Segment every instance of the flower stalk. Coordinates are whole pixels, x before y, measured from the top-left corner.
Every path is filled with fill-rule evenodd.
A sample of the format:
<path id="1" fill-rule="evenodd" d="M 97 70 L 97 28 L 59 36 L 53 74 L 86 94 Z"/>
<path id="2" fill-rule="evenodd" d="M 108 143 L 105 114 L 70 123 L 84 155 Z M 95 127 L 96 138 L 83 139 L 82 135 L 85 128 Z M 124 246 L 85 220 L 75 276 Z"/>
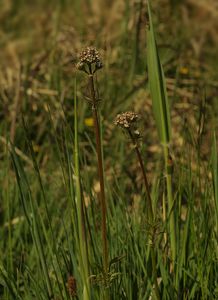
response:
<path id="1" fill-rule="evenodd" d="M 88 75 L 88 81 L 89 85 L 90 97 L 89 101 L 91 104 L 94 123 L 94 129 L 96 141 L 96 147 L 98 171 L 98 175 L 100 184 L 100 192 L 101 214 L 102 215 L 101 222 L 101 227 L 103 250 L 103 267 L 105 278 L 109 270 L 108 254 L 107 235 L 107 223 L 106 225 L 107 217 L 107 213 L 105 192 L 104 177 L 103 163 L 102 150 L 102 146 L 100 128 L 100 124 L 98 110 L 98 106 L 99 100 L 97 96 L 95 87 L 94 76 L 97 71 L 103 67 L 98 51 L 92 47 L 88 47 L 82 51 L 80 55 L 80 59 L 77 65 L 78 69 L 84 72 Z"/>
<path id="2" fill-rule="evenodd" d="M 134 146 L 134 147 L 140 167 L 142 172 L 144 184 L 145 185 L 146 193 L 148 201 L 148 215 L 149 223 L 150 223 L 154 220 L 154 216 L 153 212 L 152 203 L 150 192 L 149 185 L 147 177 L 145 170 L 144 164 L 142 158 L 139 148 L 139 146 L 134 136 L 129 128 L 128 129 L 128 133 L 131 139 Z"/>
<path id="3" fill-rule="evenodd" d="M 150 193 L 149 184 L 146 173 L 145 168 L 140 150 L 138 140 L 140 136 L 140 135 L 139 131 L 135 128 L 135 122 L 139 119 L 139 115 L 133 112 L 129 111 L 121 114 L 118 114 L 116 118 L 114 123 L 119 126 L 126 130 L 130 138 L 135 150 L 140 167 L 142 172 L 144 184 L 145 186 L 148 203 L 148 208 L 147 212 L 148 216 L 148 222 L 151 227 L 153 232 L 153 225 L 155 221 L 155 219 L 152 205 L 152 201 Z M 159 288 L 158 284 L 157 275 L 156 264 L 157 266 L 156 258 L 156 254 L 153 247 L 154 242 L 152 237 L 151 253 L 152 271 L 152 280 L 154 283 L 154 291 L 156 299 L 159 300 L 160 298 Z M 153 233 L 152 231 L 152 235 L 153 237 Z"/>
<path id="4" fill-rule="evenodd" d="M 97 100 L 95 94 L 94 83 L 93 74 L 89 74 L 89 82 L 91 94 L 92 102 L 92 109 L 94 122 L 94 126 L 96 141 L 96 148 L 98 164 L 98 173 L 100 184 L 100 196 L 101 208 L 102 216 L 101 225 L 102 231 L 103 253 L 103 261 L 104 273 L 107 274 L 108 270 L 108 253 L 107 238 L 106 217 L 107 212 L 106 211 L 106 203 L 105 192 L 104 181 L 103 162 L 102 153 L 101 136 L 100 132 L 99 119 L 97 105 Z"/>

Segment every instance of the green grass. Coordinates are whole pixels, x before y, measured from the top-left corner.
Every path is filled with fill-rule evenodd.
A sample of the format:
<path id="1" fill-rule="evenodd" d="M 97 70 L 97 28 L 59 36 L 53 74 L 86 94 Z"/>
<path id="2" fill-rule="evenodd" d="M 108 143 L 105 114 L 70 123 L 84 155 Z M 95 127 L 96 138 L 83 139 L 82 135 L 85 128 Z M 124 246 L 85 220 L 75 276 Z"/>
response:
<path id="1" fill-rule="evenodd" d="M 0 13 L 2 24 L 0 86 L 0 300 L 93 299 L 170 299 L 218 299 L 218 210 L 217 107 L 216 48 L 212 41 L 206 40 L 199 55 L 192 47 L 195 38 L 194 23 L 195 14 L 191 15 L 188 24 L 181 16 L 187 7 L 184 1 L 172 1 L 168 4 L 161 0 L 152 3 L 149 11 L 143 1 L 133 6 L 131 1 L 112 1 L 112 7 L 108 10 L 103 2 L 81 1 L 55 1 L 48 3 L 42 0 L 31 5 L 25 1 L 15 1 L 3 6 Z M 104 67 L 94 75 L 94 87 L 99 99 L 98 112 L 107 212 L 107 234 L 108 260 L 105 265 L 104 240 L 102 236 L 102 214 L 95 132 L 92 123 L 92 106 L 89 100 L 90 92 L 87 75 L 75 69 L 78 52 L 87 45 L 93 45 L 101 50 Z M 131 110 L 141 114 L 141 120 L 137 124 L 141 137 L 137 142 L 138 150 L 141 154 L 149 184 L 153 213 L 152 219 L 147 215 L 149 192 L 144 185 L 143 177 L 135 148 L 127 134 L 112 124 L 116 114 Z M 76 282 L 76 289 L 72 284 L 72 277 Z"/>

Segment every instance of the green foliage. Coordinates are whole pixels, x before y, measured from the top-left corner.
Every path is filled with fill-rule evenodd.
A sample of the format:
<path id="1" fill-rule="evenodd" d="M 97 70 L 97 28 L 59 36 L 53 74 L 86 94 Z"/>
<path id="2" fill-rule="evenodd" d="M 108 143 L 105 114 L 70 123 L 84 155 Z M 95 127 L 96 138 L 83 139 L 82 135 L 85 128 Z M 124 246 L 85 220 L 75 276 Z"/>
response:
<path id="1" fill-rule="evenodd" d="M 190 32 L 183 30 L 184 23 L 178 17 L 186 8 L 186 1 L 171 1 L 171 8 L 163 1 L 152 2 L 152 12 L 148 8 L 149 22 L 147 32 L 147 44 L 145 37 L 146 25 L 144 21 L 147 9 L 142 0 L 133 5 L 131 1 L 124 1 L 120 8 L 119 1 L 111 1 L 106 9 L 104 1 L 36 1 L 32 3 L 22 0 L 10 2 L 0 10 L 2 24 L 0 84 L 0 243 L 0 299 L 7 300 L 123 299 L 156 299 L 155 282 L 161 299 L 218 299 L 218 293 L 218 224 L 218 168 L 216 130 L 212 121 L 218 114 L 215 93 L 217 88 L 215 64 L 211 45 L 203 49 L 213 63 L 195 70 L 197 57 L 194 62 L 185 56 L 190 50 Z M 93 130 L 88 86 L 84 75 L 77 72 L 74 67 L 77 51 L 90 44 L 103 49 L 103 69 L 99 71 L 94 81 L 97 91 L 102 148 L 107 210 L 107 235 L 109 258 L 109 269 L 106 275 L 102 254 L 101 215 L 95 141 Z M 151 222 L 147 216 L 147 196 L 137 158 L 130 140 L 111 123 L 116 114 L 132 108 L 141 115 L 141 124 L 136 123 L 141 137 L 137 140 L 151 191 L 154 218 Z M 199 119 L 199 107 L 197 90 L 202 92 L 207 82 L 208 99 Z M 155 127 L 158 131 L 159 141 L 163 146 L 164 163 L 159 149 Z M 173 13 L 171 21 L 166 17 L 168 7 Z M 146 44 L 148 72 L 145 78 Z M 165 43 L 167 37 L 171 44 L 166 52 Z M 202 68 L 203 72 L 197 78 L 194 74 Z M 210 135 L 211 128 L 215 128 L 212 139 Z M 173 36 L 174 29 L 179 38 Z"/>
<path id="2" fill-rule="evenodd" d="M 152 100 L 153 110 L 160 139 L 163 144 L 166 144 L 170 142 L 171 134 L 170 114 L 169 109 L 168 97 L 166 91 L 166 85 L 163 70 L 157 48 L 154 31 L 151 10 L 150 5 L 148 0 L 148 7 L 149 23 L 147 33 L 147 55 L 148 71 L 149 83 Z"/>

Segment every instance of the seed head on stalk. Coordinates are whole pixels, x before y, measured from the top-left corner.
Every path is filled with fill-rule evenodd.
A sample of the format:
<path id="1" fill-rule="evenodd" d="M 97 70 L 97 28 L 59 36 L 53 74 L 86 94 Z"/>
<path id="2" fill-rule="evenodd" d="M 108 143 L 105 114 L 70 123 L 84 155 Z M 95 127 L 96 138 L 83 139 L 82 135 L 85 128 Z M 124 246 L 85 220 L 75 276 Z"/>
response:
<path id="1" fill-rule="evenodd" d="M 79 61 L 77 64 L 77 69 L 83 71 L 88 75 L 89 93 L 89 101 L 92 105 L 92 111 L 94 123 L 94 128 L 96 143 L 97 165 L 98 173 L 98 177 L 100 184 L 100 192 L 101 214 L 101 222 L 102 244 L 102 255 L 103 267 L 104 279 L 106 283 L 106 281 L 109 270 L 109 257 L 108 252 L 107 229 L 107 209 L 105 192 L 104 175 L 103 165 L 102 146 L 102 142 L 100 128 L 100 121 L 98 109 L 98 103 L 99 101 L 97 93 L 97 84 L 94 80 L 95 72 L 102 68 L 103 66 L 99 53 L 96 48 L 92 47 L 87 47 L 80 53 L 79 57 Z M 108 299 L 106 292 L 105 300 Z"/>
<path id="2" fill-rule="evenodd" d="M 152 201 L 151 196 L 149 184 L 147 177 L 146 171 L 138 142 L 137 141 L 137 140 L 140 136 L 139 132 L 136 125 L 137 120 L 138 122 L 139 116 L 136 112 L 129 111 L 117 115 L 117 116 L 114 121 L 114 124 L 124 129 L 128 134 L 133 144 L 142 173 L 147 196 L 147 209 L 148 223 L 152 225 L 153 225 L 155 218 L 152 205 Z M 154 289 L 156 297 L 159 300 L 160 298 L 158 283 L 157 278 L 156 266 L 157 266 L 156 254 L 153 248 L 151 248 L 151 254 L 152 266 L 154 285 Z M 152 229 L 152 239 L 154 235 L 154 231 Z"/>
<path id="3" fill-rule="evenodd" d="M 81 51 L 81 52 L 79 56 L 79 60 L 76 66 L 78 70 L 84 71 L 85 73 L 90 74 L 94 74 L 95 72 L 103 67 L 103 64 L 101 60 L 100 55 L 98 51 L 95 47 L 88 47 Z"/>
<path id="4" fill-rule="evenodd" d="M 140 134 L 136 126 L 137 121 L 140 119 L 140 115 L 136 113 L 131 111 L 126 111 L 128 112 L 121 113 L 117 115 L 114 121 L 114 124 L 128 131 L 129 135 L 131 132 L 133 139 L 134 137 L 134 144 L 136 141 L 136 139 L 140 137 Z"/>
<path id="5" fill-rule="evenodd" d="M 126 128 L 130 128 L 132 124 L 136 122 L 137 120 L 138 122 L 139 116 L 137 113 L 130 111 L 128 111 L 117 115 L 114 121 L 115 125 L 117 125 L 124 128 L 124 129 Z"/>

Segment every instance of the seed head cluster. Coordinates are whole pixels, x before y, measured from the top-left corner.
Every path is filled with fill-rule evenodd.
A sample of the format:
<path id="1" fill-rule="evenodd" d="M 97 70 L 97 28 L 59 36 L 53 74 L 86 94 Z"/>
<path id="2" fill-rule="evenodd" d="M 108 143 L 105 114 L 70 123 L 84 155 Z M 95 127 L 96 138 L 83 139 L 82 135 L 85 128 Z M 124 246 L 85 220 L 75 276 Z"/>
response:
<path id="1" fill-rule="evenodd" d="M 79 61 L 77 64 L 77 69 L 80 70 L 84 71 L 87 73 L 95 73 L 97 70 L 102 68 L 103 66 L 98 50 L 94 47 L 87 47 L 80 53 L 79 57 Z M 92 71 L 92 67 L 94 64 L 94 68 Z M 86 68 L 88 65 L 88 71 Z"/>
<path id="2" fill-rule="evenodd" d="M 137 113 L 130 111 L 116 115 L 118 116 L 115 119 L 114 124 L 123 128 L 126 129 L 130 128 L 132 124 L 136 122 L 139 118 L 139 115 Z"/>
<path id="3" fill-rule="evenodd" d="M 82 51 L 80 55 L 80 60 L 82 63 L 91 64 L 98 62 L 100 59 L 99 53 L 96 48 L 92 47 L 88 47 Z"/>

